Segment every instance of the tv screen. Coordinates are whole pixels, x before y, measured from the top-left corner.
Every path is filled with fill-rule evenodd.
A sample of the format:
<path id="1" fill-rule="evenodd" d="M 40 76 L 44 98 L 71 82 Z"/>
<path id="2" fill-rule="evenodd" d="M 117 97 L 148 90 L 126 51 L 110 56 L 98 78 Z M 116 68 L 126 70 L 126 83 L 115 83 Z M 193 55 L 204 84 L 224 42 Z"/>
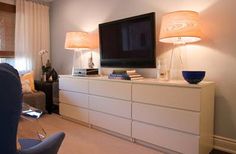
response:
<path id="1" fill-rule="evenodd" d="M 135 68 L 156 68 L 155 53 L 155 12 L 128 18 L 110 22 L 99 24 L 100 51 L 101 53 L 101 67 L 112 67 Z"/>

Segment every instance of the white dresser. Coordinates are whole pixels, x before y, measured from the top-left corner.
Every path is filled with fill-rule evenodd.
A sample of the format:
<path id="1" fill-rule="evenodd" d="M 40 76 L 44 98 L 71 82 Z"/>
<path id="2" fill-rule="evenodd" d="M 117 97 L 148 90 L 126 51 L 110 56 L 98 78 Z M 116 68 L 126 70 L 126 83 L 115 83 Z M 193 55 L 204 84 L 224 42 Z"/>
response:
<path id="1" fill-rule="evenodd" d="M 61 75 L 59 79 L 60 97 L 60 114 L 65 117 L 99 127 L 130 138 L 135 140 L 181 153 L 188 154 L 207 154 L 213 147 L 214 96 L 214 83 L 210 82 L 202 82 L 197 85 L 190 85 L 183 81 L 177 81 L 163 82 L 153 79 L 147 79 L 136 81 L 131 81 L 111 80 L 106 77 L 75 77 L 67 75 Z"/>

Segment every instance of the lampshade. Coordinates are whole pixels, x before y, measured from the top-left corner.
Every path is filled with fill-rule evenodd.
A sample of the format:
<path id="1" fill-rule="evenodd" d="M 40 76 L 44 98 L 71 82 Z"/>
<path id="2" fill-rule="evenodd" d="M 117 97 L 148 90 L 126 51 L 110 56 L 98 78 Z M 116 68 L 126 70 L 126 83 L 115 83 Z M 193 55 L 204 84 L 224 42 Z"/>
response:
<path id="1" fill-rule="evenodd" d="M 175 11 L 177 12 L 172 12 L 165 15 L 162 18 L 160 33 L 160 37 L 159 41 L 161 42 L 168 43 L 189 43 L 196 42 L 201 40 L 202 33 L 201 32 L 199 19 L 199 15 L 197 12 L 191 11 Z"/>
<path id="2" fill-rule="evenodd" d="M 89 49 L 89 40 L 88 33 L 84 32 L 67 32 L 66 37 L 65 44 L 65 48 L 68 49 Z"/>
<path id="3" fill-rule="evenodd" d="M 99 39 L 98 34 L 97 32 L 92 32 L 90 33 L 89 34 L 89 48 L 92 49 L 97 49 L 99 46 L 99 41 L 98 37 Z"/>

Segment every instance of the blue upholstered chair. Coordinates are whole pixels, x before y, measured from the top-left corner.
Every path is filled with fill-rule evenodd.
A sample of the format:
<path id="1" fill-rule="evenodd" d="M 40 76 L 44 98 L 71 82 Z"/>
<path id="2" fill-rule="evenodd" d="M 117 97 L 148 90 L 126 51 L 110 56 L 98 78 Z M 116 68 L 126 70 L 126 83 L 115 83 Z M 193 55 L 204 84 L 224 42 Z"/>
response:
<path id="1" fill-rule="evenodd" d="M 0 154 L 18 154 L 16 153 L 25 154 L 56 154 L 65 136 L 64 132 L 57 133 L 46 139 L 41 142 L 41 141 L 30 139 L 20 139 L 19 141 L 21 145 L 21 151 L 17 151 L 16 144 L 17 129 L 20 117 L 22 106 L 22 91 L 21 84 L 19 76 L 18 71 L 8 64 L 0 63 L 0 124 L 1 122 L 0 130 L 1 134 L 0 138 Z"/>
<path id="2" fill-rule="evenodd" d="M 37 140 L 31 139 L 20 139 L 19 142 L 21 146 L 21 149 L 20 154 L 57 154 L 58 151 L 63 140 L 65 136 L 66 135 L 62 132 L 59 132 L 49 137 L 42 141 L 42 142 Z"/>
<path id="3" fill-rule="evenodd" d="M 16 141 L 17 129 L 20 116 L 21 112 L 22 102 L 22 92 L 20 79 L 17 70 L 16 70 L 11 66 L 7 64 L 1 63 L 0 66 L 0 124 L 1 122 L 0 131 L 1 132 L 0 139 L 0 153 L 3 154 L 14 154 L 17 152 L 16 145 Z"/>

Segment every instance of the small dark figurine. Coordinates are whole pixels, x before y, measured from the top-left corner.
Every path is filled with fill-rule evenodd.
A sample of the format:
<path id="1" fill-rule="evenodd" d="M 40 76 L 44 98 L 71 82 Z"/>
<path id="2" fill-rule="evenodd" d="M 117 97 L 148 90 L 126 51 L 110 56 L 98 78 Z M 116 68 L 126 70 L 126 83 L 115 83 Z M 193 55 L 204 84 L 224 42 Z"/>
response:
<path id="1" fill-rule="evenodd" d="M 58 75 L 56 71 L 51 66 L 51 64 L 49 60 L 48 59 L 46 65 L 44 65 L 42 66 L 42 70 L 43 74 L 46 74 L 46 81 L 57 81 L 58 79 Z"/>
<path id="2" fill-rule="evenodd" d="M 54 70 L 56 69 L 51 69 L 51 70 L 47 72 L 47 75 L 46 80 L 49 81 L 57 81 L 58 79 L 58 75 L 56 71 Z"/>
<path id="3" fill-rule="evenodd" d="M 52 78 L 53 81 L 57 81 L 58 79 L 58 74 L 57 73 L 53 68 L 51 72 Z"/>

